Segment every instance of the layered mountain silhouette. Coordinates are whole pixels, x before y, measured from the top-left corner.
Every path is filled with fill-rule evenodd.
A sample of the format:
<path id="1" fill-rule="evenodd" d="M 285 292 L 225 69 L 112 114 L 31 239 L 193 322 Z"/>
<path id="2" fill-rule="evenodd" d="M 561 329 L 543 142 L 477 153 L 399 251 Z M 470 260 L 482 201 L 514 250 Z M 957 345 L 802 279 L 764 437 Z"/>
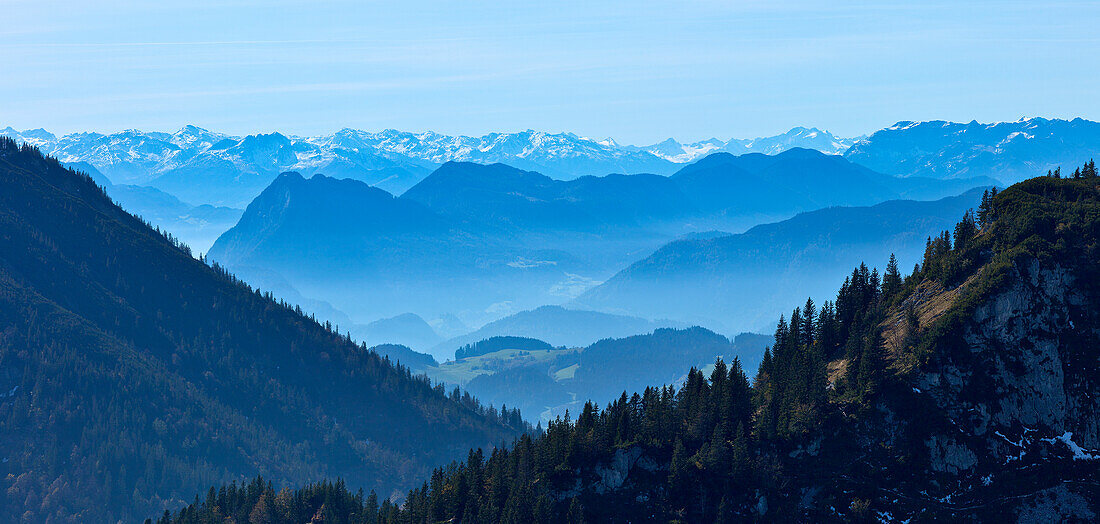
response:
<path id="1" fill-rule="evenodd" d="M 611 139 L 595 140 L 568 133 L 555 134 L 528 130 L 516 133 L 495 133 L 474 137 L 386 130 L 378 132 L 344 129 L 328 136 L 300 137 L 277 133 L 239 137 L 188 125 L 173 133 L 130 131 L 108 134 L 89 132 L 57 136 L 42 129 L 18 131 L 11 128 L 0 129 L 0 134 L 35 146 L 67 163 L 85 162 L 103 172 L 115 184 L 150 185 L 166 191 L 186 202 L 242 207 L 283 171 L 296 171 L 308 176 L 319 172 L 335 178 L 353 178 L 399 195 L 445 162 L 503 163 L 560 179 L 611 173 L 642 173 L 671 174 L 684 165 L 714 153 L 775 155 L 794 148 L 805 148 L 845 157 L 876 171 L 894 175 L 945 178 L 993 176 L 1006 183 L 1096 155 L 1097 123 L 1091 121 L 1034 118 L 995 124 L 905 121 L 862 138 L 841 138 L 816 128 L 796 127 L 780 135 L 752 139 L 706 140 L 684 144 L 673 139 L 643 147 L 620 145 Z"/>
<path id="2" fill-rule="evenodd" d="M 987 179 L 943 181 L 882 175 L 835 156 L 794 148 L 776 156 L 714 154 L 668 177 L 653 175 L 612 175 L 563 181 L 500 164 L 447 163 L 398 198 L 358 181 L 284 173 L 251 204 L 238 224 L 215 242 L 209 256 L 230 268 L 261 268 L 281 275 L 306 297 L 325 300 L 360 323 L 410 312 L 429 319 L 452 313 L 473 326 L 541 305 L 566 302 L 667 242 L 693 231 L 738 230 L 762 221 L 830 205 L 866 205 L 894 198 L 940 198 L 991 182 Z"/>
<path id="3" fill-rule="evenodd" d="M 535 172 L 521 170 L 502 164 L 483 165 L 451 162 L 441 167 L 400 197 L 417 202 L 443 215 L 488 228 L 531 230 L 567 230 L 594 231 L 666 221 L 699 214 L 699 210 L 681 191 L 672 178 L 655 175 L 609 175 L 600 177 L 588 176 L 569 181 L 559 181 Z"/>
<path id="4" fill-rule="evenodd" d="M 826 155 L 814 150 L 795 148 L 776 155 L 750 154 L 736 156 L 726 153 L 711 155 L 678 171 L 672 178 L 697 204 L 709 212 L 733 215 L 744 213 L 777 214 L 840 205 L 866 205 L 898 198 L 925 200 L 956 194 L 981 184 L 991 185 L 994 181 L 988 178 L 967 179 L 963 184 L 943 185 L 943 181 L 917 177 L 905 178 L 886 176 L 834 155 Z"/>
<path id="5" fill-rule="evenodd" d="M 332 179 L 318 174 L 308 180 L 293 172 L 282 175 L 247 208 L 240 222 L 221 237 L 210 250 L 210 258 L 228 266 L 247 268 L 246 273 L 264 272 L 277 275 L 306 297 L 325 300 L 361 324 L 413 311 L 426 319 L 450 312 L 465 312 L 473 302 L 483 309 L 491 304 L 508 302 L 512 289 L 535 285 L 552 286 L 560 280 L 559 268 L 536 262 L 547 259 L 542 250 L 519 245 L 502 236 L 490 234 L 441 215 L 410 199 L 400 198 L 357 181 Z"/>
<path id="6" fill-rule="evenodd" d="M 130 130 L 112 134 L 78 133 L 58 137 L 42 129 L 19 132 L 9 127 L 0 131 L 0 135 L 33 145 L 67 163 L 84 162 L 98 169 L 114 183 L 148 185 L 164 190 L 183 200 L 197 203 L 243 207 L 264 189 L 280 172 L 297 171 L 307 176 L 321 172 L 337 178 L 353 178 L 395 193 L 402 193 L 440 165 L 449 161 L 504 162 L 525 169 L 534 169 L 563 179 L 589 174 L 657 172 L 670 173 L 677 165 L 650 153 L 609 146 L 568 133 L 553 134 L 528 130 L 517 133 L 494 133 L 480 137 L 450 136 L 433 133 L 412 133 L 390 130 L 375 133 L 346 129 L 325 137 L 297 137 L 278 133 L 232 136 L 189 125 L 174 133 L 146 132 Z"/>
<path id="7" fill-rule="evenodd" d="M 120 207 L 162 229 L 170 232 L 193 249 L 200 252 L 206 252 L 218 237 L 236 223 L 241 217 L 243 210 L 221 206 L 212 206 L 207 204 L 193 205 L 182 201 L 170 194 L 153 187 L 129 184 L 114 184 L 94 167 L 86 162 L 75 162 L 64 165 L 87 175 L 109 195 Z"/>
<path id="8" fill-rule="evenodd" d="M 0 135 L 34 145 L 68 163 L 82 163 L 103 171 L 116 184 L 152 185 L 188 201 L 242 207 L 280 172 L 294 170 L 308 176 L 317 173 L 360 180 L 399 195 L 440 165 L 452 161 L 506 164 L 563 179 L 618 172 L 670 174 L 682 165 L 714 152 L 775 154 L 794 147 L 814 148 L 830 154 L 841 154 L 853 140 L 837 138 L 827 132 L 799 127 L 781 135 L 753 139 L 711 140 L 683 145 L 672 139 L 649 147 L 622 146 L 609 139 L 598 141 L 567 133 L 554 134 L 529 130 L 515 133 L 496 133 L 475 137 L 385 130 L 376 133 L 346 128 L 328 136 L 298 137 L 279 133 L 232 136 L 188 125 L 173 133 L 126 131 L 111 134 L 75 133 L 59 137 L 42 129 L 18 131 L 9 127 L 0 130 Z"/>
<path id="9" fill-rule="evenodd" d="M 924 253 L 927 238 L 951 226 L 967 209 L 977 207 L 982 191 L 976 189 L 959 196 L 932 201 L 890 201 L 867 207 L 836 207 L 803 213 L 785 221 L 757 226 L 741 234 L 675 241 L 664 246 L 576 299 L 574 306 L 633 315 L 732 326 L 755 330 L 766 329 L 789 303 L 811 296 L 821 300 L 844 279 L 852 264 L 862 261 L 881 266 L 894 253 L 902 267 L 910 267 Z"/>
<path id="10" fill-rule="evenodd" d="M 632 391 L 653 384 L 681 384 L 685 376 L 684 365 L 702 368 L 712 365 L 717 358 L 738 359 L 749 366 L 758 366 L 767 346 L 773 342 L 772 336 L 744 333 L 731 339 L 700 327 L 660 328 L 650 331 L 627 330 L 628 335 L 610 336 L 582 344 L 553 345 L 535 338 L 515 336 L 494 336 L 472 342 L 457 349 L 455 360 L 424 368 L 423 372 L 438 382 L 450 385 L 460 385 L 485 402 L 519 408 L 529 420 L 547 422 L 565 414 L 566 410 L 577 414 L 589 400 L 603 405 L 616 399 L 625 391 Z"/>
<path id="11" fill-rule="evenodd" d="M 386 493 L 409 488 L 433 468 L 464 455 L 467 449 L 501 442 L 525 430 L 516 413 L 489 412 L 467 396 L 448 396 L 402 367 L 231 276 L 194 258 L 187 248 L 117 207 L 92 179 L 11 140 L 0 137 L 0 440 L 4 441 L 0 471 L 0 521 L 139 521 L 146 515 L 177 507 L 212 482 L 227 482 L 262 474 L 278 482 L 299 483 L 330 476 Z"/>
<path id="12" fill-rule="evenodd" d="M 442 339 L 424 319 L 414 313 L 407 313 L 396 316 L 377 320 L 351 330 L 353 338 L 369 345 L 376 344 L 393 343 L 404 345 L 421 351 L 425 351 L 439 343 Z M 397 359 L 406 365 L 414 367 L 412 363 L 408 363 L 403 359 Z"/>
<path id="13" fill-rule="evenodd" d="M 975 216 L 967 213 L 951 230 L 938 234 L 911 274 L 889 269 L 879 275 L 859 265 L 832 299 L 817 305 L 806 301 L 777 323 L 775 340 L 754 373 L 736 362 L 716 361 L 710 370 L 690 369 L 675 387 L 654 385 L 605 405 L 587 403 L 571 417 L 549 423 L 544 434 L 521 438 L 513 447 L 488 453 L 473 451 L 463 463 L 438 469 L 424 488 L 413 490 L 402 506 L 354 495 L 341 485 L 315 484 L 283 497 L 282 514 L 309 516 L 340 504 L 342 515 L 381 521 L 464 522 L 481 519 L 532 522 L 911 522 L 1093 522 L 1100 513 L 1100 372 L 1097 352 L 1100 342 L 1100 180 L 1090 163 L 1080 179 L 1037 178 L 1017 184 L 984 201 Z M 230 486 L 180 512 L 174 522 L 199 523 L 223 516 L 267 515 L 263 501 L 276 493 L 260 479 L 244 487 Z M 698 346 L 715 337 L 700 331 Z"/>
<path id="14" fill-rule="evenodd" d="M 421 374 L 427 369 L 438 365 L 438 362 L 430 355 L 424 353 L 416 352 L 407 346 L 400 344 L 386 343 L 370 347 L 370 350 L 375 352 L 393 362 L 397 362 L 406 367 L 416 374 Z"/>
<path id="15" fill-rule="evenodd" d="M 667 321 L 652 321 L 644 318 L 565 308 L 558 306 L 542 306 L 532 310 L 522 311 L 488 323 L 474 331 L 439 343 L 433 350 L 433 354 L 448 354 L 453 358 L 456 350 L 463 346 L 493 337 L 506 336 L 528 337 L 542 340 L 555 346 L 581 347 L 606 338 L 620 338 L 649 332 L 662 327 L 688 327 L 681 322 Z"/>

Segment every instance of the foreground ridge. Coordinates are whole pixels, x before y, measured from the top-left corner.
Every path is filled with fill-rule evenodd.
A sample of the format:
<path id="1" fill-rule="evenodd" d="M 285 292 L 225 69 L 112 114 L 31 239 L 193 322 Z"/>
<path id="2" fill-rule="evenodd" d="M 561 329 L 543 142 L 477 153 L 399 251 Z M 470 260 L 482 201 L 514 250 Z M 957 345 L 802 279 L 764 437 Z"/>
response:
<path id="1" fill-rule="evenodd" d="M 76 521 L 97 522 L 134 521 L 182 504 L 210 484 L 248 479 L 259 472 L 281 483 L 303 484 L 314 479 L 339 476 L 384 493 L 407 489 L 437 466 L 462 456 L 468 448 L 509 441 L 526 428 L 515 411 L 498 412 L 457 391 L 450 394 L 343 335 L 331 324 L 322 325 L 296 308 L 253 289 L 220 268 L 195 259 L 185 245 L 119 209 L 89 177 L 66 168 L 31 148 L 0 136 L 0 443 L 0 522 Z"/>

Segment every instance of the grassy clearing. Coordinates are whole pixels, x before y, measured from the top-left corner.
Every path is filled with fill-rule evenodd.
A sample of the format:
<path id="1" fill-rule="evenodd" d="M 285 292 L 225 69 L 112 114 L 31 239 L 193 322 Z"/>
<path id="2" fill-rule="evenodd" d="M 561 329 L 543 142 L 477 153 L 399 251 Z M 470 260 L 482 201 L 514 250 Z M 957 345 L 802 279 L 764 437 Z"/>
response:
<path id="1" fill-rule="evenodd" d="M 483 355 L 445 362 L 436 367 L 424 370 L 434 382 L 444 382 L 448 384 L 463 386 L 477 376 L 496 373 L 508 369 L 527 366 L 542 363 L 549 365 L 559 356 L 577 351 L 576 349 L 556 349 L 544 351 L 534 351 L 511 349 L 505 349 Z M 578 366 L 574 365 L 555 371 L 553 375 L 558 381 L 572 378 Z"/>

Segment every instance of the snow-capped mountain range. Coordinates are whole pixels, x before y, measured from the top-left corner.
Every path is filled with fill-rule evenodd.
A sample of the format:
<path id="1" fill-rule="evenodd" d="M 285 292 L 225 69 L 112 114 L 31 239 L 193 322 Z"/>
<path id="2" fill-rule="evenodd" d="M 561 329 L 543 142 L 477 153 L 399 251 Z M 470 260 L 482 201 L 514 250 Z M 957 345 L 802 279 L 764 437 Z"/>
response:
<path id="1" fill-rule="evenodd" d="M 671 138 L 659 143 L 644 147 L 626 146 L 628 148 L 647 152 L 675 163 L 688 163 L 715 152 L 727 152 L 737 155 L 750 153 L 777 154 L 796 147 L 817 150 L 827 154 L 841 155 L 861 138 L 840 138 L 827 131 L 822 131 L 815 128 L 796 127 L 780 135 L 750 139 L 732 139 L 726 142 L 715 138 L 692 143 L 681 143 Z"/>
<path id="2" fill-rule="evenodd" d="M 1080 118 L 1070 120 L 1033 117 L 1012 122 L 982 123 L 975 121 L 964 123 L 940 121 L 917 122 L 903 121 L 874 133 L 847 150 L 843 155 L 848 159 L 877 171 L 903 176 L 923 176 L 937 178 L 961 178 L 977 176 L 991 176 L 1007 184 L 1038 175 L 1059 167 L 1070 169 L 1093 158 L 1100 158 L 1100 123 Z"/>
<path id="3" fill-rule="evenodd" d="M 189 202 L 244 206 L 282 171 L 297 171 L 307 176 L 316 173 L 361 180 L 395 193 L 401 193 L 446 161 L 500 162 L 560 179 L 615 173 L 643 173 L 670 174 L 684 164 L 716 151 L 777 153 L 796 146 L 838 155 L 852 142 L 815 129 L 797 128 L 779 136 L 746 140 L 710 140 L 688 144 L 670 140 L 644 147 L 619 145 L 612 140 L 597 141 L 570 133 L 549 133 L 529 130 L 515 133 L 493 133 L 477 137 L 386 130 L 378 132 L 344 129 L 328 136 L 298 137 L 279 133 L 233 136 L 189 125 L 174 133 L 129 130 L 110 134 L 86 132 L 57 136 L 43 129 L 20 131 L 7 127 L 0 134 L 33 145 L 67 163 L 89 163 L 114 183 L 149 185 L 172 193 Z"/>
<path id="4" fill-rule="evenodd" d="M 17 131 L 11 128 L 0 129 L 1 135 L 32 144 L 65 163 L 91 165 L 115 184 L 148 185 L 172 194 L 185 202 L 243 208 L 282 172 L 296 171 L 307 177 L 317 173 L 363 181 L 398 195 L 447 161 L 501 163 L 564 180 L 590 175 L 650 173 L 668 175 L 689 163 L 716 152 L 777 154 L 792 148 L 805 148 L 842 156 L 874 170 L 892 175 L 949 178 L 990 176 L 1007 183 L 1063 165 L 1074 165 L 1100 155 L 1100 124 L 1091 121 L 1033 118 L 1001 123 L 901 122 L 862 138 L 842 138 L 815 128 L 796 127 L 780 135 L 751 139 L 710 139 L 686 144 L 673 139 L 646 146 L 622 145 L 610 138 L 601 140 L 565 133 L 549 133 L 529 130 L 515 133 L 492 133 L 477 137 L 386 130 L 377 132 L 343 129 L 329 136 L 303 137 L 277 133 L 233 136 L 188 125 L 174 133 L 129 130 L 110 134 L 87 132 L 57 136 L 43 129 Z"/>

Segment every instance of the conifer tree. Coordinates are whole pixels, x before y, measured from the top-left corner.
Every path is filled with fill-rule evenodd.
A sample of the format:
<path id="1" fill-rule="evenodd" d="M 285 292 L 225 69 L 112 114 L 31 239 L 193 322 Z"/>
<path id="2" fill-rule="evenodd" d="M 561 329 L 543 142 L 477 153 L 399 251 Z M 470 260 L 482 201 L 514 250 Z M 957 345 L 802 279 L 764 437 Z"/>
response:
<path id="1" fill-rule="evenodd" d="M 954 232 L 955 250 L 963 250 L 967 247 L 977 231 L 977 228 L 972 211 L 968 209 L 965 213 L 961 221 L 957 223 Z"/>
<path id="2" fill-rule="evenodd" d="M 803 322 L 801 338 L 801 344 L 808 347 L 814 344 L 816 338 L 815 316 L 816 318 L 816 308 L 812 298 L 808 298 L 802 310 L 803 318 Z"/>
<path id="3" fill-rule="evenodd" d="M 882 350 L 882 338 L 880 332 L 876 332 L 866 338 L 859 364 L 859 388 L 861 396 L 865 397 L 874 391 L 881 381 L 885 366 Z"/>
<path id="4" fill-rule="evenodd" d="M 883 276 L 882 289 L 882 295 L 885 300 L 889 301 L 894 295 L 900 291 L 902 284 L 902 280 L 895 255 L 892 253 L 886 266 L 885 272 Z"/>
<path id="5" fill-rule="evenodd" d="M 982 192 L 983 194 L 977 212 L 977 223 L 980 228 L 984 228 L 989 222 L 991 207 L 991 197 L 988 189 Z"/>
<path id="6" fill-rule="evenodd" d="M 688 492 L 690 484 L 689 460 L 686 449 L 681 439 L 677 438 L 674 444 L 673 452 L 669 470 L 668 482 L 669 484 L 669 491 L 674 500 L 682 496 Z M 572 514 L 572 507 L 570 511 Z"/>

